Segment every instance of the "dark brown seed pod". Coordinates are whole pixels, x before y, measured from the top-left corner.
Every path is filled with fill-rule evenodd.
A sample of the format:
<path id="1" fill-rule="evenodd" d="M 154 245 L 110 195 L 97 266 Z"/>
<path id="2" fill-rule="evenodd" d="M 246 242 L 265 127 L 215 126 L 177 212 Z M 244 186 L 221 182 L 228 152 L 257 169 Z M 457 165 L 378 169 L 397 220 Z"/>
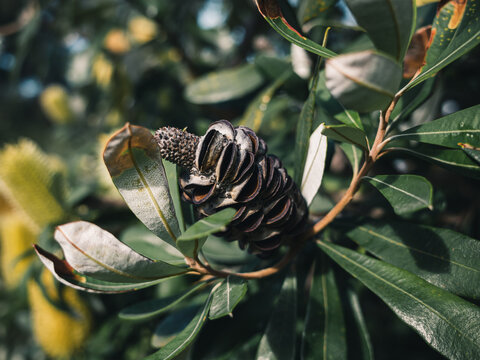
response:
<path id="1" fill-rule="evenodd" d="M 227 207 L 234 207 L 237 211 L 227 230 L 220 235 L 231 241 L 238 240 L 241 248 L 259 254 L 267 254 L 277 248 L 283 243 L 293 240 L 304 228 L 308 215 L 308 211 L 305 201 L 296 185 L 283 167 L 281 161 L 273 155 L 267 155 L 267 144 L 250 129 L 242 126 L 234 128 L 227 120 L 220 120 L 210 125 L 205 135 L 201 137 L 170 127 L 161 128 L 155 134 L 155 138 L 159 145 L 162 157 L 183 167 L 183 171 L 179 181 L 183 199 L 193 204 L 200 216 L 207 216 Z"/>

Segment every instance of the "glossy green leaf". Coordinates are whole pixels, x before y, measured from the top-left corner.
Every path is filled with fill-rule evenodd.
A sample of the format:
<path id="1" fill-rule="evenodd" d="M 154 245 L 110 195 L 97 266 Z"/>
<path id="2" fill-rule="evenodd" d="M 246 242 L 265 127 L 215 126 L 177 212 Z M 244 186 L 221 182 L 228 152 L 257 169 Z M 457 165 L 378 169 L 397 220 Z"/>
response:
<path id="1" fill-rule="evenodd" d="M 35 245 L 35 250 L 40 259 L 45 266 L 54 276 L 60 282 L 75 289 L 95 293 L 121 293 L 138 290 L 161 283 L 171 278 L 171 277 L 148 281 L 142 282 L 129 282 L 125 283 L 104 281 L 87 276 L 78 273 L 71 267 L 69 263 L 46 251 L 37 245 Z"/>
<path id="2" fill-rule="evenodd" d="M 228 276 L 214 292 L 210 309 L 209 316 L 210 319 L 217 319 L 229 315 L 233 317 L 232 313 L 234 309 L 245 295 L 247 291 L 247 282 L 243 279 L 236 277 Z"/>
<path id="3" fill-rule="evenodd" d="M 307 203 L 307 205 L 310 205 L 317 192 L 321 184 L 324 170 L 327 151 L 327 145 L 328 141 L 326 136 L 322 135 L 322 131 L 324 128 L 324 124 L 321 124 L 312 134 L 310 137 L 309 144 L 301 186 L 301 192 Z"/>
<path id="4" fill-rule="evenodd" d="M 294 273 L 290 273 L 285 279 L 272 312 L 266 329 L 261 339 L 257 352 L 256 360 L 290 360 L 294 358 L 295 354 L 295 344 L 296 308 L 297 288 L 296 281 L 296 277 Z"/>
<path id="5" fill-rule="evenodd" d="M 323 57 L 328 58 L 335 56 L 336 54 L 330 50 L 303 36 L 287 22 L 283 15 L 277 0 L 255 0 L 259 11 L 269 24 L 281 35 L 290 42 L 311 52 Z"/>
<path id="6" fill-rule="evenodd" d="M 470 360 L 480 357 L 480 308 L 444 290 L 432 285 L 415 275 L 411 273 L 384 262 L 334 244 L 318 241 L 320 248 L 344 269 L 359 280 L 385 302 L 395 313 L 399 318 L 410 326 L 432 347 L 448 358 Z"/>
<path id="7" fill-rule="evenodd" d="M 412 28 L 414 25 L 416 8 L 413 0 L 346 0 L 347 4 L 359 25 L 364 28 L 377 49 L 389 54 L 398 61 L 402 60 L 407 50 L 410 39 Z"/>
<path id="8" fill-rule="evenodd" d="M 169 342 L 158 351 L 145 358 L 147 360 L 167 360 L 175 358 L 178 355 L 194 340 L 203 326 L 207 319 L 213 295 L 215 288 L 213 288 L 205 303 L 202 307 L 188 324 L 174 339 Z"/>
<path id="9" fill-rule="evenodd" d="M 115 185 L 134 214 L 156 235 L 161 239 L 175 246 L 175 241 L 180 232 L 172 199 L 169 191 L 169 187 L 159 150 L 150 131 L 146 128 L 128 124 L 115 133 L 109 140 L 105 148 L 103 156 L 105 163 Z"/>
<path id="10" fill-rule="evenodd" d="M 326 125 L 322 131 L 322 134 L 333 140 L 350 143 L 365 150 L 369 148 L 368 144 L 368 140 L 365 134 L 361 129 L 347 125 Z"/>
<path id="11" fill-rule="evenodd" d="M 183 254 L 190 257 L 194 257 L 202 247 L 206 240 L 208 235 L 225 230 L 226 225 L 231 221 L 236 212 L 235 208 L 226 208 L 214 214 L 199 220 L 185 231 L 177 240 L 177 246 Z"/>
<path id="12" fill-rule="evenodd" d="M 134 251 L 111 234 L 94 224 L 82 221 L 78 221 L 58 226 L 54 234 L 55 239 L 62 248 L 66 262 L 74 269 L 81 274 L 101 280 L 113 282 L 144 282 L 185 272 L 184 268 L 172 265 L 159 260 L 154 261 Z"/>
<path id="13" fill-rule="evenodd" d="M 295 155 L 294 178 L 295 183 L 301 183 L 302 178 L 308 151 L 309 140 L 312 130 L 315 111 L 315 94 L 312 90 L 303 106 L 296 129 Z"/>
<path id="14" fill-rule="evenodd" d="M 395 61 L 388 57 L 371 51 L 363 51 L 361 52 L 351 53 L 334 57 L 326 61 L 326 85 L 334 97 L 347 108 L 362 112 L 367 112 L 375 110 L 382 110 L 388 106 L 398 89 L 402 76 L 402 72 L 401 68 Z"/>
<path id="15" fill-rule="evenodd" d="M 361 164 L 361 162 L 364 152 L 356 146 L 352 144 L 348 143 L 341 143 L 340 146 L 342 150 L 343 150 L 351 165 L 353 174 L 357 174 L 360 168 Z"/>
<path id="16" fill-rule="evenodd" d="M 235 68 L 217 71 L 208 74 L 197 79 L 188 85 L 185 92 L 185 96 L 188 101 L 197 104 L 208 104 L 221 102 L 239 98 L 255 90 L 263 84 L 264 78 L 255 65 L 251 64 L 246 64 Z"/>
<path id="17" fill-rule="evenodd" d="M 469 0 L 467 1 L 450 1 L 442 7 L 435 17 L 432 29 L 433 40 L 429 49 L 425 60 L 426 64 L 423 68 L 419 76 L 405 86 L 403 91 L 414 86 L 434 75 L 440 70 L 464 54 L 471 50 L 480 43 L 480 23 L 478 20 L 478 8 L 480 4 L 479 0 Z"/>
<path id="18" fill-rule="evenodd" d="M 176 215 L 180 229 L 183 233 L 186 227 L 183 214 L 181 203 L 180 193 L 178 183 L 177 166 L 169 161 L 162 159 L 162 163 L 164 167 L 169 187 L 170 195 L 171 195 Z"/>
<path id="19" fill-rule="evenodd" d="M 363 125 L 360 116 L 357 111 L 343 109 L 345 110 L 344 111 L 339 113 L 334 116 L 335 119 L 347 125 L 359 128 L 361 130 L 363 130 Z"/>
<path id="20" fill-rule="evenodd" d="M 478 163 L 473 160 L 461 150 L 435 148 L 428 145 L 421 146 L 417 146 L 413 148 L 405 148 L 401 147 L 389 149 L 399 151 L 415 156 L 446 168 L 463 175 L 478 179 L 480 179 L 480 167 Z"/>
<path id="21" fill-rule="evenodd" d="M 342 305 L 333 270 L 327 258 L 323 253 L 319 253 L 316 258 L 314 275 L 311 286 L 305 321 L 305 325 L 302 337 L 302 345 L 301 358 L 307 360 L 347 359 L 347 347 L 345 326 Z"/>
<path id="22" fill-rule="evenodd" d="M 444 146 L 451 148 L 458 149 L 459 143 L 469 143 L 475 146 L 480 146 L 480 104 L 463 110 L 446 116 L 431 122 L 425 123 L 407 130 L 399 134 L 390 137 L 389 141 L 393 143 L 396 140 L 414 140 L 426 143 Z"/>
<path id="23" fill-rule="evenodd" d="M 364 360 L 373 360 L 374 358 L 373 348 L 370 339 L 370 337 L 366 323 L 360 304 L 358 293 L 349 287 L 347 290 L 347 299 L 354 320 L 356 333 L 356 340 L 358 341 L 360 348 L 360 354 L 355 354 L 356 358 Z"/>
<path id="24" fill-rule="evenodd" d="M 298 11 L 298 17 L 299 21 L 302 25 L 309 21 L 310 21 L 323 14 L 329 9 L 336 4 L 337 0 L 303 0 L 300 4 Z"/>
<path id="25" fill-rule="evenodd" d="M 480 150 L 479 148 L 475 148 L 468 144 L 461 144 L 462 150 L 472 159 L 480 165 Z"/>
<path id="26" fill-rule="evenodd" d="M 392 222 L 387 223 L 376 222 L 364 224 L 350 231 L 347 236 L 378 257 L 396 266 L 414 273 L 433 284 L 459 295 L 479 299 L 480 295 L 480 289 L 472 284 L 480 283 L 480 241 L 468 237 L 462 234 L 446 229 L 436 228 L 408 223 Z"/>
<path id="27" fill-rule="evenodd" d="M 402 215 L 425 208 L 432 209 L 432 185 L 423 177 L 415 175 L 378 175 L 374 177 L 365 176 L 364 178 L 378 190 L 388 201 L 393 208 L 396 214 Z"/>
<path id="28" fill-rule="evenodd" d="M 165 298 L 142 301 L 125 308 L 119 313 L 119 317 L 125 320 L 144 320 L 153 318 L 171 310 L 177 305 L 191 295 L 203 288 L 209 283 L 206 282 L 200 282 L 186 291 L 176 295 Z"/>

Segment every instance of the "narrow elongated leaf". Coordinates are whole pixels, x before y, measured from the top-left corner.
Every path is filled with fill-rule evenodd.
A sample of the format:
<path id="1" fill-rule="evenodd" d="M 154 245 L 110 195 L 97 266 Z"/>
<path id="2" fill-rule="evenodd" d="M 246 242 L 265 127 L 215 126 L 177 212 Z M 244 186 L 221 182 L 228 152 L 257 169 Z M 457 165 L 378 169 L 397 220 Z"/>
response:
<path id="1" fill-rule="evenodd" d="M 363 130 L 363 125 L 361 121 L 360 115 L 356 111 L 343 109 L 345 110 L 344 111 L 339 113 L 334 116 L 336 120 L 337 120 L 347 125 L 359 128 L 361 130 Z"/>
<path id="2" fill-rule="evenodd" d="M 440 70 L 458 58 L 471 50 L 480 43 L 480 23 L 478 20 L 478 8 L 479 4 L 478 0 L 470 0 L 466 1 L 450 1 L 442 7 L 435 17 L 432 29 L 431 44 L 427 52 L 426 60 L 426 64 L 422 69 L 421 74 L 401 90 L 405 90 L 414 86 L 434 75 Z"/>
<path id="3" fill-rule="evenodd" d="M 347 298 L 352 314 L 355 323 L 356 331 L 356 340 L 358 341 L 360 348 L 360 354 L 355 354 L 356 358 L 364 360 L 373 360 L 374 358 L 373 348 L 370 341 L 370 337 L 366 323 L 360 305 L 359 297 L 356 291 L 348 287 L 347 292 Z"/>
<path id="4" fill-rule="evenodd" d="M 315 94 L 312 90 L 303 106 L 297 125 L 296 132 L 295 155 L 294 180 L 296 184 L 301 183 L 309 146 L 308 142 L 312 131 L 314 115 L 315 115 Z"/>
<path id="5" fill-rule="evenodd" d="M 319 253 L 316 258 L 314 275 L 311 286 L 302 339 L 302 359 L 322 360 L 333 359 L 347 359 L 347 348 L 345 326 L 342 306 L 333 270 L 327 259 L 323 253 Z"/>
<path id="6" fill-rule="evenodd" d="M 228 69 L 210 73 L 197 79 L 188 85 L 185 92 L 185 96 L 188 101 L 197 104 L 206 104 L 222 102 L 239 98 L 251 92 L 259 87 L 263 83 L 264 79 L 260 71 L 252 64 L 246 64 L 232 69 Z"/>
<path id="7" fill-rule="evenodd" d="M 246 281 L 240 278 L 228 276 L 214 292 L 210 309 L 209 316 L 210 319 L 217 319 L 228 315 L 233 316 L 232 314 L 233 310 L 245 295 L 247 291 L 247 285 Z"/>
<path id="8" fill-rule="evenodd" d="M 177 246 L 183 254 L 190 257 L 194 257 L 202 247 L 206 240 L 208 235 L 225 230 L 226 225 L 231 221 L 236 212 L 236 210 L 232 208 L 227 208 L 203 219 L 201 219 L 187 229 L 177 240 Z"/>
<path id="9" fill-rule="evenodd" d="M 472 159 L 480 165 L 480 148 L 476 147 L 471 146 L 473 145 L 467 144 L 462 143 L 460 144 L 459 144 L 464 152 Z"/>
<path id="10" fill-rule="evenodd" d="M 364 51 L 337 56 L 326 61 L 326 85 L 334 97 L 347 108 L 363 112 L 367 112 L 375 110 L 383 110 L 391 101 L 399 86 L 402 76 L 402 71 L 399 65 L 393 60 L 383 55 L 370 51 Z"/>
<path id="11" fill-rule="evenodd" d="M 58 226 L 54 234 L 55 239 L 61 246 L 66 260 L 71 267 L 80 273 L 101 280 L 113 282 L 144 282 L 185 272 L 185 269 L 159 260 L 155 261 L 136 252 L 121 242 L 112 235 L 94 224 L 82 221 L 78 221 Z"/>
<path id="12" fill-rule="evenodd" d="M 377 49 L 386 52 L 399 61 L 403 59 L 409 44 L 412 28 L 414 25 L 416 7 L 413 0 L 346 0 L 347 4 L 359 25 L 364 28 Z"/>
<path id="13" fill-rule="evenodd" d="M 350 143 L 365 150 L 369 148 L 368 144 L 368 140 L 364 132 L 359 128 L 346 125 L 326 125 L 322 131 L 322 134 L 333 140 Z"/>
<path id="14" fill-rule="evenodd" d="M 198 305 L 193 304 L 166 315 L 157 325 L 151 338 L 151 345 L 155 348 L 162 348 L 174 339 L 178 335 L 182 332 L 199 311 L 203 304 Z"/>
<path id="15" fill-rule="evenodd" d="M 134 214 L 156 235 L 161 239 L 175 246 L 175 241 L 180 232 L 172 199 L 170 195 L 168 183 L 158 148 L 149 130 L 143 127 L 131 125 L 127 124 L 110 138 L 104 150 L 104 161 L 115 185 Z"/>
<path id="16" fill-rule="evenodd" d="M 167 360 L 175 358 L 179 354 L 194 340 L 203 326 L 207 319 L 212 299 L 213 294 L 216 288 L 215 286 L 210 293 L 204 305 L 185 328 L 172 340 L 158 351 L 144 359 L 149 360 Z"/>
<path id="17" fill-rule="evenodd" d="M 303 36 L 287 22 L 283 15 L 277 0 L 255 0 L 259 11 L 269 24 L 281 35 L 290 42 L 311 52 L 323 57 L 328 58 L 335 56 L 336 54 L 330 50 Z"/>
<path id="18" fill-rule="evenodd" d="M 432 209 L 432 186 L 425 178 L 415 175 L 378 175 L 372 178 L 367 176 L 363 177 L 371 184 L 378 189 L 381 194 L 385 197 L 398 215 L 402 215 L 425 208 Z"/>
<path id="19" fill-rule="evenodd" d="M 164 278 L 151 281 L 128 283 L 111 282 L 99 280 L 78 273 L 65 261 L 46 251 L 37 245 L 35 245 L 35 250 L 41 261 L 54 276 L 60 282 L 75 289 L 95 293 L 122 293 L 141 289 L 158 284 L 170 278 Z"/>
<path id="20" fill-rule="evenodd" d="M 442 354 L 451 359 L 463 359 L 468 360 L 480 357 L 480 308 L 444 290 L 434 286 L 410 272 L 381 261 L 340 246 L 324 242 L 317 242 L 321 249 L 349 273 L 360 281 L 383 300 L 395 313 L 399 318 L 410 326 L 431 346 Z"/>
<path id="21" fill-rule="evenodd" d="M 472 284 L 480 283 L 480 241 L 468 237 L 450 230 L 417 225 L 409 223 L 391 222 L 387 223 L 375 222 L 362 225 L 350 231 L 347 236 L 378 257 L 394 265 L 414 273 L 433 284 L 456 294 L 473 298 L 480 298 L 480 289 Z"/>
<path id="22" fill-rule="evenodd" d="M 201 282 L 186 291 L 174 296 L 171 296 L 167 298 L 148 300 L 137 303 L 124 309 L 119 313 L 119 317 L 126 320 L 144 320 L 153 318 L 171 310 L 182 301 L 191 295 L 203 288 L 209 283 L 206 282 Z"/>
<path id="23" fill-rule="evenodd" d="M 324 124 L 321 124 L 312 134 L 310 137 L 308 150 L 301 186 L 301 192 L 307 203 L 309 206 L 321 185 L 324 170 L 327 151 L 327 145 L 328 141 L 326 136 L 322 135 L 322 131 L 324 128 Z"/>
<path id="24" fill-rule="evenodd" d="M 342 150 L 343 150 L 349 161 L 352 167 L 352 171 L 354 175 L 357 174 L 360 168 L 361 162 L 363 155 L 364 152 L 353 144 L 345 143 L 341 143 L 340 146 Z"/>
<path id="25" fill-rule="evenodd" d="M 175 212 L 181 232 L 185 231 L 185 223 L 181 203 L 180 193 L 178 183 L 177 166 L 169 161 L 162 160 L 163 167 L 164 166 L 170 193 L 174 206 Z"/>
<path id="26" fill-rule="evenodd" d="M 480 104 L 451 114 L 431 122 L 425 123 L 407 130 L 397 135 L 390 137 L 390 141 L 401 140 L 414 140 L 426 143 L 434 144 L 456 149 L 458 149 L 459 143 L 470 143 L 475 146 L 480 146 Z"/>
<path id="27" fill-rule="evenodd" d="M 462 150 L 444 149 L 436 148 L 426 145 L 422 146 L 417 146 L 414 148 L 405 148 L 401 147 L 389 149 L 404 152 L 423 159 L 451 170 L 463 175 L 478 179 L 480 179 L 480 167 L 478 163 L 473 160 Z"/>
<path id="28" fill-rule="evenodd" d="M 256 360 L 289 360 L 294 358 L 295 352 L 295 336 L 296 312 L 296 307 L 297 287 L 295 274 L 290 273 L 285 279 L 273 310 L 268 324 L 264 334 L 261 339 L 257 352 Z"/>

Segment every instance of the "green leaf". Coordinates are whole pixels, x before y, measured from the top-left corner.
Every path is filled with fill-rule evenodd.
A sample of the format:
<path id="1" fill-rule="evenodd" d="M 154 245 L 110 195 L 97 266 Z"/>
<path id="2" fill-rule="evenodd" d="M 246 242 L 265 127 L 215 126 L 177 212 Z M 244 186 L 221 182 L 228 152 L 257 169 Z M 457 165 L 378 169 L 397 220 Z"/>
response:
<path id="1" fill-rule="evenodd" d="M 398 61 L 402 60 L 407 50 L 415 20 L 415 5 L 413 0 L 346 0 L 347 4 L 359 25 L 364 28 L 377 49 L 389 54 Z"/>
<path id="2" fill-rule="evenodd" d="M 171 310 L 182 301 L 199 290 L 205 287 L 209 282 L 201 282 L 186 291 L 177 295 L 166 298 L 142 301 L 123 309 L 119 314 L 119 318 L 126 320 L 144 320 L 153 318 Z"/>
<path id="3" fill-rule="evenodd" d="M 347 125 L 355 127 L 361 130 L 364 130 L 362 122 L 360 116 L 357 111 L 343 109 L 345 110 L 344 111 L 339 113 L 334 116 L 336 120 L 337 120 Z"/>
<path id="4" fill-rule="evenodd" d="M 413 328 L 432 347 L 448 358 L 470 360 L 480 357 L 480 308 L 444 290 L 432 285 L 411 273 L 384 262 L 334 244 L 318 241 L 320 248 L 344 269 L 360 281 L 383 300 L 395 313 L 399 318 Z"/>
<path id="5" fill-rule="evenodd" d="M 344 318 L 341 300 L 338 290 L 333 270 L 327 259 L 323 253 L 318 253 L 314 264 L 315 270 L 311 286 L 302 339 L 302 359 L 310 359 L 314 360 L 321 359 L 325 360 L 330 359 L 347 359 L 347 347 Z"/>
<path id="6" fill-rule="evenodd" d="M 468 144 L 460 144 L 460 147 L 461 145 L 463 151 L 472 159 L 480 165 L 480 150 L 479 148 L 475 148 Z"/>
<path id="7" fill-rule="evenodd" d="M 158 148 L 150 131 L 146 128 L 128 124 L 115 133 L 108 141 L 103 154 L 105 163 L 115 185 L 134 214 L 156 235 L 161 239 L 175 246 L 176 237 L 180 234 L 178 223 L 165 172 Z"/>
<path id="8" fill-rule="evenodd" d="M 337 56 L 326 61 L 326 86 L 335 98 L 347 108 L 362 112 L 367 112 L 375 110 L 382 110 L 386 108 L 393 98 L 398 89 L 402 76 L 402 71 L 400 66 L 393 60 L 381 54 L 376 53 L 372 51 L 363 51 Z"/>
<path id="9" fill-rule="evenodd" d="M 442 7 L 435 17 L 432 29 L 433 40 L 428 50 L 425 61 L 426 65 L 423 67 L 419 76 L 415 78 L 402 89 L 402 91 L 406 90 L 433 76 L 440 70 L 458 58 L 471 50 L 480 43 L 480 23 L 478 20 L 478 0 L 470 0 L 468 1 L 450 1 Z"/>
<path id="10" fill-rule="evenodd" d="M 393 142 L 398 139 L 403 140 L 414 140 L 426 143 L 444 146 L 451 148 L 458 149 L 459 143 L 470 143 L 474 146 L 480 146 L 480 105 L 477 105 L 446 116 L 431 122 L 425 123 L 407 130 L 399 134 L 390 137 L 388 141 Z"/>
<path id="11" fill-rule="evenodd" d="M 192 320 L 203 304 L 198 305 L 196 304 L 191 304 L 176 311 L 166 315 L 157 325 L 151 338 L 151 345 L 155 348 L 160 348 L 166 345 L 174 339 L 190 322 Z"/>
<path id="12" fill-rule="evenodd" d="M 374 358 L 373 348 L 370 339 L 370 337 L 366 323 L 361 309 L 359 297 L 356 291 L 350 288 L 347 288 L 347 301 L 350 306 L 350 310 L 352 314 L 355 325 L 356 331 L 356 335 L 355 339 L 359 343 L 361 354 L 356 354 L 355 356 L 363 360 L 373 360 Z"/>
<path id="13" fill-rule="evenodd" d="M 352 144 L 346 143 L 342 143 L 338 146 L 343 150 L 349 161 L 351 165 L 352 169 L 354 175 L 357 174 L 360 168 L 361 162 L 364 152 L 361 150 L 356 146 Z"/>
<path id="14" fill-rule="evenodd" d="M 244 114 L 240 123 L 242 125 L 252 129 L 253 131 L 258 132 L 262 124 L 264 117 L 266 111 L 272 99 L 274 94 L 278 89 L 279 87 L 283 85 L 288 78 L 293 74 L 293 70 L 289 70 L 284 73 L 278 78 L 268 87 L 257 96 L 250 104 Z"/>
<path id="15" fill-rule="evenodd" d="M 287 22 L 283 15 L 277 0 L 255 0 L 259 11 L 269 24 L 281 35 L 290 42 L 306 50 L 326 58 L 330 58 L 336 55 L 334 52 L 303 36 Z"/>
<path id="16" fill-rule="evenodd" d="M 386 223 L 374 222 L 364 224 L 348 232 L 350 238 L 376 256 L 396 266 L 412 272 L 431 283 L 459 295 L 477 299 L 480 298 L 480 288 L 471 284 L 480 283 L 480 241 L 468 237 L 462 234 L 446 229 L 417 225 L 410 223 L 392 222 Z"/>
<path id="17" fill-rule="evenodd" d="M 210 235 L 202 248 L 202 252 L 205 257 L 211 262 L 230 265 L 237 264 L 243 264 L 252 261 L 256 257 L 248 253 L 247 251 L 241 250 L 236 242 L 230 242 L 226 241 L 222 238 Z"/>
<path id="18" fill-rule="evenodd" d="M 363 177 L 378 190 L 388 201 L 393 208 L 396 214 L 402 215 L 425 208 L 432 210 L 432 194 L 433 190 L 431 184 L 423 177 L 415 175 L 378 175 L 372 178 L 367 176 Z"/>
<path id="19" fill-rule="evenodd" d="M 295 154 L 294 180 L 297 184 L 301 183 L 302 178 L 307 155 L 309 138 L 312 131 L 314 115 L 315 115 L 315 92 L 312 90 L 303 106 L 296 129 L 296 139 L 294 152 Z"/>
<path id="20" fill-rule="evenodd" d="M 328 125 L 323 128 L 322 134 L 333 140 L 350 143 L 365 150 L 365 151 L 369 149 L 368 142 L 367 138 L 363 130 L 359 129 L 359 128 L 346 125 Z"/>
<path id="21" fill-rule="evenodd" d="M 213 295 L 212 302 L 209 314 L 209 319 L 217 319 L 229 315 L 233 317 L 232 312 L 233 310 L 245 295 L 247 291 L 247 285 L 246 281 L 240 278 L 228 276 L 225 280 L 222 281 L 220 286 L 215 291 Z"/>
<path id="22" fill-rule="evenodd" d="M 136 252 L 121 242 L 112 235 L 94 224 L 82 221 L 78 221 L 58 226 L 54 234 L 55 239 L 61 246 L 67 263 L 74 269 L 81 274 L 101 280 L 112 282 L 132 283 L 150 281 L 169 276 L 184 273 L 185 269 L 159 260 L 155 261 Z"/>
<path id="23" fill-rule="evenodd" d="M 215 286 L 210 293 L 204 305 L 185 328 L 172 340 L 165 345 L 160 350 L 149 356 L 145 357 L 146 360 L 167 360 L 175 358 L 179 354 L 194 340 L 203 326 L 207 319 L 213 295 L 216 288 Z"/>
<path id="24" fill-rule="evenodd" d="M 177 246 L 184 255 L 191 257 L 195 257 L 198 252 L 202 247 L 206 240 L 208 235 L 225 230 L 226 225 L 231 221 L 236 212 L 235 208 L 227 208 L 205 218 L 201 219 L 188 228 L 177 240 Z"/>
<path id="25" fill-rule="evenodd" d="M 183 214 L 181 203 L 180 193 L 178 183 L 177 165 L 163 159 L 162 160 L 163 167 L 164 166 L 170 193 L 179 225 L 181 231 L 184 231 L 186 227 Z"/>
<path id="26" fill-rule="evenodd" d="M 446 168 L 457 173 L 474 178 L 480 179 L 480 166 L 459 148 L 459 150 L 435 148 L 428 145 L 422 146 L 417 146 L 414 148 L 404 148 L 400 147 L 390 148 L 390 150 L 394 150 L 404 152 L 428 161 Z"/>
<path id="27" fill-rule="evenodd" d="M 264 78 L 257 68 L 254 64 L 246 64 L 230 69 L 222 70 L 210 73 L 197 79 L 188 85 L 185 92 L 185 96 L 188 101 L 197 104 L 208 104 L 221 102 L 239 98 L 255 90 L 263 84 Z"/>
<path id="28" fill-rule="evenodd" d="M 46 251 L 37 245 L 33 245 L 37 254 L 44 265 L 54 276 L 60 282 L 75 289 L 95 293 L 122 293 L 130 291 L 134 291 L 158 284 L 172 278 L 172 277 L 165 278 L 149 281 L 132 283 L 132 282 L 125 283 L 102 281 L 78 273 L 71 267 L 69 263 Z"/>
<path id="29" fill-rule="evenodd" d="M 299 21 L 302 25 L 311 20 L 321 15 L 326 11 L 336 4 L 337 0 L 303 0 L 300 4 L 298 12 L 298 17 Z"/>
<path id="30" fill-rule="evenodd" d="M 318 190 L 321 184 L 324 170 L 327 151 L 327 144 L 328 142 L 327 137 L 321 134 L 325 124 L 321 124 L 312 134 L 310 137 L 309 144 L 301 186 L 301 192 L 307 203 L 307 205 L 310 205 Z"/>
<path id="31" fill-rule="evenodd" d="M 272 312 L 266 329 L 261 339 L 257 352 L 256 360 L 290 360 L 294 358 L 295 354 L 295 345 L 296 307 L 297 288 L 296 281 L 296 277 L 294 273 L 289 273 L 285 279 Z"/>

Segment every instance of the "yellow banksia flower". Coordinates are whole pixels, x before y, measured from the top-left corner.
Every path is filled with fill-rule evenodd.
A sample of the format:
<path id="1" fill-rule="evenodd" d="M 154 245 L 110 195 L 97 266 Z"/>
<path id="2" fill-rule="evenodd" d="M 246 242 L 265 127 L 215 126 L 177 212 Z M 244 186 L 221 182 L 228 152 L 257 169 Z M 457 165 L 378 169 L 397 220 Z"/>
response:
<path id="1" fill-rule="evenodd" d="M 26 223 L 35 233 L 49 223 L 60 221 L 64 216 L 64 210 L 60 202 L 65 190 L 65 185 L 63 181 L 64 165 L 57 157 L 50 156 L 41 151 L 35 143 L 27 139 L 22 139 L 16 144 L 6 145 L 0 152 L 0 192 L 4 195 L 15 210 L 23 216 Z"/>
<path id="2" fill-rule="evenodd" d="M 37 341 L 43 349 L 49 356 L 57 358 L 67 358 L 80 350 L 85 343 L 90 332 L 91 326 L 91 314 L 86 304 L 81 298 L 75 289 L 64 287 L 57 288 L 53 278 L 49 271 L 44 269 L 41 276 L 41 281 L 45 292 L 35 280 L 31 279 L 28 283 L 28 293 L 31 312 L 33 329 L 34 335 Z M 68 311 L 55 306 L 54 302 L 59 302 L 61 298 L 64 302 L 64 305 L 68 306 Z"/>
<path id="3" fill-rule="evenodd" d="M 129 51 L 131 46 L 126 34 L 123 30 L 118 28 L 114 28 L 109 31 L 106 35 L 104 39 L 104 47 L 111 52 L 117 54 L 121 54 L 125 53 Z"/>
<path id="4" fill-rule="evenodd" d="M 70 104 L 69 100 L 69 96 L 67 92 L 63 86 L 57 85 L 51 85 L 46 87 L 40 96 L 40 104 L 44 112 L 49 119 L 53 122 L 59 124 L 65 124 L 71 122 L 74 118 L 72 110 Z"/>
<path id="5" fill-rule="evenodd" d="M 114 69 L 112 62 L 107 59 L 103 54 L 99 54 L 95 59 L 92 66 L 92 74 L 97 84 L 101 87 L 106 88 L 110 84 Z"/>
<path id="6" fill-rule="evenodd" d="M 13 288 L 19 285 L 32 262 L 36 258 L 32 252 L 29 256 L 25 256 L 32 247 L 36 240 L 37 235 L 27 226 L 18 214 L 13 212 L 3 216 L 0 223 L 0 259 L 2 276 L 8 288 Z"/>
<path id="7" fill-rule="evenodd" d="M 131 19 L 128 24 L 128 28 L 131 38 L 137 42 L 137 43 L 142 44 L 148 42 L 152 40 L 156 37 L 157 33 L 157 25 L 151 20 L 145 17 L 141 16 L 136 16 Z"/>

